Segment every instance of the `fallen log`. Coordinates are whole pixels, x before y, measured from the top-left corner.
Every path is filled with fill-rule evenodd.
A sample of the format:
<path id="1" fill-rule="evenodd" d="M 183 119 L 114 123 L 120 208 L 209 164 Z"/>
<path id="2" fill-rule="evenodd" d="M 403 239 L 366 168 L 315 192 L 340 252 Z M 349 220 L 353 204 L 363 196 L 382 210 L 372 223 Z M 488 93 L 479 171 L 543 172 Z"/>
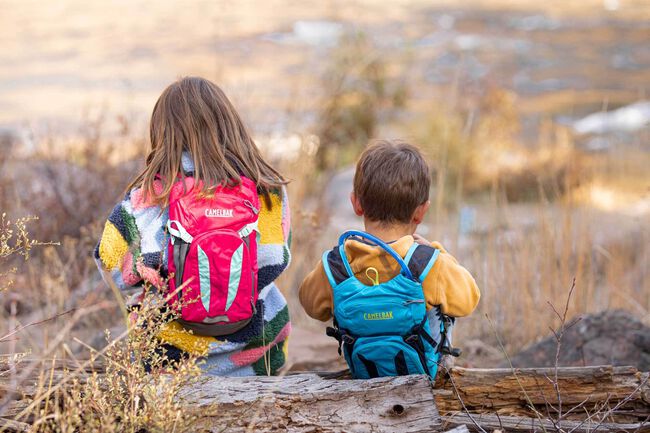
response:
<path id="1" fill-rule="evenodd" d="M 460 425 L 443 433 L 469 433 L 469 432 L 468 428 L 464 425 Z"/>
<path id="2" fill-rule="evenodd" d="M 635 423 L 625 424 L 606 422 L 596 419 L 552 421 L 554 420 L 523 417 L 503 416 L 491 414 L 471 414 L 466 413 L 443 417 L 443 426 L 449 425 L 469 428 L 470 431 L 480 431 L 477 425 L 486 431 L 491 432 L 495 430 L 509 432 L 523 432 L 540 431 L 559 432 L 557 431 L 580 433 L 615 432 L 650 432 L 650 424 L 644 423 Z"/>
<path id="3" fill-rule="evenodd" d="M 391 378 L 382 378 L 366 381 L 332 379 L 315 374 L 298 374 L 282 377 L 199 377 L 191 386 L 187 386 L 178 397 L 185 412 L 196 420 L 191 427 L 191 432 L 323 432 L 430 432 L 440 431 L 441 420 L 435 406 L 434 395 L 435 391 L 427 376 L 407 376 Z M 0 414 L 0 430 L 16 432 L 27 431 L 25 419 L 15 419 L 25 408 L 42 387 L 35 383 L 26 383 L 13 391 L 0 373 L 0 397 L 9 392 L 21 397 L 4 408 Z M 64 378 L 67 373 L 59 368 L 52 371 L 43 371 L 37 376 L 53 378 L 53 384 Z M 90 372 L 83 371 L 78 376 L 82 381 Z"/>
<path id="4" fill-rule="evenodd" d="M 599 366 L 579 368 L 558 368 L 555 388 L 555 369 L 472 369 L 454 368 L 446 379 L 439 380 L 435 389 L 426 376 L 412 376 L 366 380 L 350 380 L 339 374 L 297 374 L 284 377 L 259 377 L 237 378 L 203 377 L 181 393 L 182 406 L 199 419 L 191 431 L 218 431 L 233 432 L 256 431 L 322 432 L 434 432 L 464 425 L 473 430 L 485 430 L 528 431 L 532 429 L 556 431 L 558 418 L 564 431 L 625 430 L 649 431 L 646 421 L 650 419 L 650 389 L 647 373 L 641 373 L 630 367 Z M 22 396 L 4 409 L 0 425 L 16 432 L 23 419 L 14 419 L 39 388 L 32 383 L 24 382 L 17 391 Z M 58 364 L 51 370 L 41 370 L 38 376 L 52 378 L 55 384 L 67 374 Z M 10 379 L 0 371 L 0 396 L 12 392 Z M 78 371 L 80 380 L 94 370 Z M 72 364 L 63 367 L 72 370 Z"/>
<path id="5" fill-rule="evenodd" d="M 227 426 L 227 432 L 266 431 L 314 432 L 426 432 L 439 431 L 441 422 L 435 406 L 433 390 L 426 376 L 409 376 L 368 380 L 328 380 L 313 374 L 301 374 L 284 377 L 254 378 L 205 378 L 195 387 L 182 395 L 188 405 L 200 415 L 199 426 L 209 431 L 223 431 L 223 426 Z M 213 430 L 212 426 L 222 426 Z"/>
<path id="6" fill-rule="evenodd" d="M 448 378 L 437 381 L 438 388 L 453 391 L 454 399 L 442 394 L 437 395 L 436 401 L 440 414 L 445 414 L 467 410 L 471 412 L 495 412 L 505 415 L 515 415 L 533 417 L 539 412 L 546 416 L 563 415 L 576 406 L 581 405 L 582 409 L 576 416 L 581 416 L 586 411 L 598 410 L 605 402 L 610 407 L 618 406 L 615 419 L 621 421 L 642 419 L 650 415 L 650 387 L 648 373 L 639 372 L 633 367 L 592 366 L 594 367 L 575 367 L 557 368 L 557 382 L 555 368 L 495 369 L 474 369 L 454 368 Z"/>

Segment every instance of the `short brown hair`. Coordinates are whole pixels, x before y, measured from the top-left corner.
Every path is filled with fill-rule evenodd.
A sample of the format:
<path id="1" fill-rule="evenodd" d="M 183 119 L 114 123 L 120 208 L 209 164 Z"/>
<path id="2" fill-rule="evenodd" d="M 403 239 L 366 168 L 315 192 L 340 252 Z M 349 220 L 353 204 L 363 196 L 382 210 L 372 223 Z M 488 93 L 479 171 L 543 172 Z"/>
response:
<path id="1" fill-rule="evenodd" d="M 389 223 L 409 223 L 417 207 L 425 203 L 429 198 L 431 177 L 429 168 L 421 153 L 415 146 L 403 141 L 377 140 L 370 144 L 361 155 L 357 163 L 354 179 L 354 192 L 367 218 L 373 221 L 379 221 Z"/>

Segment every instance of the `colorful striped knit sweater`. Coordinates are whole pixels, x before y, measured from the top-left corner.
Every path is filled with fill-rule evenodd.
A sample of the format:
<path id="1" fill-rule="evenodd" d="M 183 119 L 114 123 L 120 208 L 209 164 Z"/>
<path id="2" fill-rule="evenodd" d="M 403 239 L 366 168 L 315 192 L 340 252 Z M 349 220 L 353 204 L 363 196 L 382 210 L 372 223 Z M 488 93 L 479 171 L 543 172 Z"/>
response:
<path id="1" fill-rule="evenodd" d="M 291 328 L 286 300 L 274 282 L 289 264 L 291 235 L 290 226 L 290 214 L 286 190 L 282 188 L 271 192 L 271 207 L 267 206 L 266 201 L 260 196 L 261 210 L 258 223 L 260 235 L 258 246 L 258 285 L 260 289 L 256 315 L 248 326 L 232 335 L 218 338 L 190 334 L 176 322 L 166 325 L 159 336 L 170 357 L 181 356 L 184 351 L 203 357 L 202 367 L 206 374 L 236 376 L 261 375 L 274 375 L 285 362 L 287 355 L 287 339 Z M 141 297 L 144 283 L 161 288 L 167 275 L 167 247 L 168 235 L 165 229 L 168 211 L 145 202 L 141 190 L 137 188 L 127 193 L 123 201 L 114 208 L 107 221 L 100 241 L 95 250 L 95 257 L 100 268 L 108 272 L 117 286 L 126 293 L 133 293 L 127 304 L 134 305 Z M 190 176 L 193 171 L 192 159 L 184 152 L 183 157 L 183 170 Z"/>

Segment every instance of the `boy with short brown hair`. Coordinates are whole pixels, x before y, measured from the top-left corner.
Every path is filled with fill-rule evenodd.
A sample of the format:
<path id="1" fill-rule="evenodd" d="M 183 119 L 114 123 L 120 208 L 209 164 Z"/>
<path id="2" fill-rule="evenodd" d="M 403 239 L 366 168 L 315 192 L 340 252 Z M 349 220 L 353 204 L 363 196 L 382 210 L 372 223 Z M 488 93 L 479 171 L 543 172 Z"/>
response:
<path id="1" fill-rule="evenodd" d="M 337 338 L 345 350 L 347 341 L 346 359 L 356 377 L 369 377 L 420 372 L 419 367 L 408 360 L 409 347 L 413 347 L 419 356 L 425 372 L 434 375 L 437 367 L 430 358 L 434 357 L 426 342 L 439 354 L 448 340 L 443 318 L 448 315 L 453 318 L 467 316 L 476 308 L 480 297 L 480 292 L 471 274 L 437 242 L 430 242 L 415 233 L 430 206 L 429 193 L 431 179 L 429 167 L 417 148 L 405 142 L 381 140 L 370 145 L 362 154 L 356 166 L 351 203 L 356 214 L 364 219 L 365 232 L 345 233 L 341 239 L 341 246 L 325 252 L 321 261 L 302 283 L 299 290 L 300 302 L 309 316 L 323 322 L 335 317 L 335 329 L 328 332 Z M 363 345 L 357 342 L 379 335 L 388 335 L 387 339 L 391 340 L 404 321 L 415 320 L 419 313 L 411 307 L 408 311 L 399 308 L 375 312 L 382 300 L 396 292 L 409 297 L 403 304 L 423 304 L 421 328 L 427 322 L 426 330 L 419 329 L 416 334 L 399 336 L 409 344 L 400 350 L 398 340 L 394 362 L 395 368 L 382 360 L 368 360 L 369 356 L 381 356 L 377 350 L 366 355 L 356 354 Z M 363 301 L 363 306 L 348 306 L 351 298 Z M 413 295 L 405 295 L 409 291 L 420 294 L 421 300 Z M 368 297 L 360 298 L 358 294 L 368 290 Z M 410 285 L 417 288 L 402 291 L 402 287 Z M 346 321 L 348 329 L 341 325 L 340 321 Z M 397 305 L 393 299 L 386 304 Z"/>

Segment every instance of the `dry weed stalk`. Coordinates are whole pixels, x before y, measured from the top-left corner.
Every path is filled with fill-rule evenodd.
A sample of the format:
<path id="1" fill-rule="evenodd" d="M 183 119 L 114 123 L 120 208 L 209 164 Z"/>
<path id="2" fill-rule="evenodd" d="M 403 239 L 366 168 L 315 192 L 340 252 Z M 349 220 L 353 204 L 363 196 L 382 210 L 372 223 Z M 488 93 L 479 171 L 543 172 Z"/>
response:
<path id="1" fill-rule="evenodd" d="M 2 213 L 0 217 L 0 265 L 2 265 L 8 260 L 10 256 L 17 255 L 22 256 L 24 260 L 28 260 L 32 249 L 37 246 L 52 245 L 58 245 L 58 243 L 48 242 L 42 242 L 31 238 L 27 226 L 29 222 L 38 220 L 37 216 L 31 216 L 19 218 L 13 222 L 7 218 L 7 213 Z M 9 276 L 15 273 L 17 269 L 13 267 L 8 270 L 0 272 L 0 292 L 6 290 L 13 284 L 13 280 Z"/>
<path id="2" fill-rule="evenodd" d="M 613 407 L 609 407 L 609 397 L 602 404 L 598 404 L 590 410 L 586 405 L 588 398 L 565 411 L 563 407 L 563 400 L 559 377 L 560 359 L 563 341 L 566 331 L 576 325 L 581 320 L 580 316 L 569 321 L 568 313 L 573 295 L 577 284 L 574 278 L 569 290 L 564 307 L 561 313 L 550 301 L 548 304 L 560 322 L 557 329 L 550 328 L 556 341 L 556 349 L 553 368 L 553 375 L 545 375 L 545 379 L 550 383 L 554 390 L 556 402 L 552 402 L 549 397 L 540 390 L 546 412 L 542 413 L 533 402 L 519 378 L 517 369 L 513 365 L 505 347 L 492 320 L 486 315 L 501 350 L 508 362 L 511 371 L 527 403 L 527 407 L 535 416 L 539 422 L 539 428 L 546 432 L 546 428 L 543 421 L 547 420 L 551 422 L 554 431 L 560 433 L 572 433 L 583 428 L 587 425 L 589 431 L 596 431 L 622 407 L 644 388 L 648 381 L 647 377 L 626 397 L 620 401 Z M 563 427 L 562 422 L 568 420 L 570 415 L 575 416 L 583 412 L 580 423 L 571 423 L 571 430 Z M 464 409 L 473 421 L 458 392 L 452 379 L 452 385 Z"/>
<path id="3" fill-rule="evenodd" d="M 153 294 L 154 290 L 150 289 L 136 315 L 132 314 L 127 331 L 112 341 L 107 333 L 108 346 L 98 352 L 81 341 L 76 341 L 91 350 L 91 358 L 85 361 L 76 359 L 67 344 L 70 332 L 84 318 L 115 307 L 115 302 L 107 300 L 57 313 L 52 317 L 19 325 L 9 331 L 0 341 L 13 341 L 21 332 L 30 327 L 52 321 L 65 315 L 69 316 L 45 350 L 37 354 L 37 360 L 28 360 L 25 355 L 15 354 L 3 359 L 1 376 L 9 376 L 9 388 L 5 389 L 0 404 L 0 417 L 13 412 L 10 420 L 0 418 L 0 431 L 59 432 L 107 431 L 122 432 L 151 431 L 186 431 L 196 414 L 181 410 L 182 401 L 180 390 L 193 383 L 200 371 L 193 356 L 172 361 L 160 347 L 156 336 L 163 324 L 174 318 L 174 313 L 166 308 L 165 298 Z M 28 260 L 33 246 L 52 244 L 31 240 L 25 225 L 34 217 L 20 219 L 14 223 L 15 231 L 3 214 L 0 260 L 17 254 Z M 69 363 L 62 371 L 56 367 L 56 360 L 66 358 L 72 358 L 77 368 L 69 369 Z M 28 404 L 23 407 L 15 405 L 15 398 L 21 395 Z M 118 303 L 124 311 L 124 302 Z"/>
<path id="4" fill-rule="evenodd" d="M 557 331 L 550 327 L 549 328 L 553 334 L 556 341 L 556 349 L 554 363 L 554 379 L 546 378 L 551 382 L 556 393 L 557 401 L 557 408 L 547 401 L 545 403 L 553 409 L 557 414 L 557 421 L 554 421 L 552 417 L 549 417 L 558 431 L 563 431 L 561 427 L 561 422 L 565 415 L 562 412 L 562 395 L 560 389 L 558 376 L 559 364 L 559 360 L 562 346 L 562 342 L 565 332 L 579 322 L 582 318 L 578 317 L 567 324 L 567 315 L 572 295 L 575 289 L 576 283 L 574 278 L 572 282 L 562 314 L 560 314 L 552 303 L 548 301 L 548 304 L 560 321 L 560 329 Z M 569 413 L 577 409 L 574 407 Z"/>
<path id="5" fill-rule="evenodd" d="M 493 322 L 486 313 L 486 319 L 487 319 L 496 338 L 500 349 L 504 355 L 519 387 L 524 395 L 525 400 L 527 404 L 528 409 L 532 411 L 539 422 L 542 429 L 544 433 L 548 433 L 546 429 L 543 422 L 543 416 L 535 406 L 527 392 L 525 388 L 522 384 L 518 375 L 517 371 L 513 365 L 510 357 L 499 335 Z"/>

